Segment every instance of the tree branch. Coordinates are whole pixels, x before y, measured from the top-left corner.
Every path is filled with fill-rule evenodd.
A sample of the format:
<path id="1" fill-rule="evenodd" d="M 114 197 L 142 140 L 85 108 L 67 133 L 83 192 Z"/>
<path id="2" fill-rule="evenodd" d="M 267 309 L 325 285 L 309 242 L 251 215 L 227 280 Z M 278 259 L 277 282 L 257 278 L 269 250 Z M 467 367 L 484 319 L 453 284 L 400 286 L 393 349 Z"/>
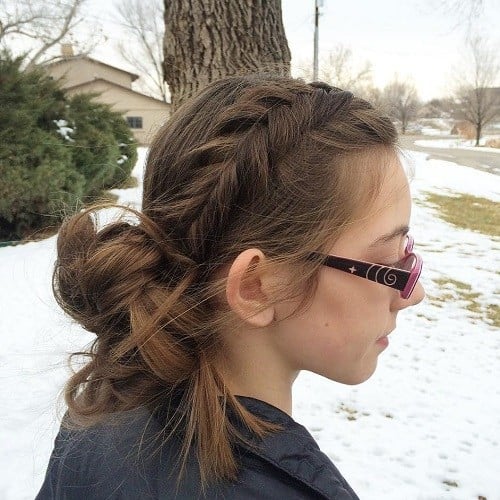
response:
<path id="1" fill-rule="evenodd" d="M 163 36 L 164 32 L 162 0 L 153 0 L 147 4 L 138 0 L 125 0 L 120 5 L 118 11 L 121 19 L 135 43 L 124 46 L 123 42 L 118 45 L 120 52 L 127 62 L 138 69 L 142 81 L 155 97 L 159 97 L 167 103 L 168 97 L 168 87 L 163 77 Z"/>
<path id="2" fill-rule="evenodd" d="M 49 3 L 39 0 L 18 0 L 14 2 L 0 0 L 0 41 L 5 48 L 14 47 L 14 42 L 20 38 L 28 42 L 30 46 L 25 56 L 28 68 L 32 67 L 44 60 L 57 58 L 50 53 L 54 47 L 68 37 L 75 28 L 85 21 L 85 17 L 81 13 L 82 7 L 88 0 L 53 0 Z M 92 35 L 95 39 L 95 31 L 96 23 L 94 21 Z"/>

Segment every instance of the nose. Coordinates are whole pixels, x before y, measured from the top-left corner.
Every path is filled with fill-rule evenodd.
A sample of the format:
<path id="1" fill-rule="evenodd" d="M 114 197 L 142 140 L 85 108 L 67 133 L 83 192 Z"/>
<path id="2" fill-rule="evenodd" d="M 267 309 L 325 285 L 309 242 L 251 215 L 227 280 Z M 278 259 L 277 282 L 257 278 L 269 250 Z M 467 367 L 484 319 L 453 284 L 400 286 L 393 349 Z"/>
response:
<path id="1" fill-rule="evenodd" d="M 419 303 L 424 299 L 426 294 L 423 286 L 420 281 L 418 281 L 412 293 L 408 299 L 407 302 L 411 302 L 407 305 L 409 306 L 413 306 Z"/>
<path id="2" fill-rule="evenodd" d="M 404 299 L 398 294 L 398 299 L 394 307 L 397 310 L 401 310 L 415 305 L 419 303 L 424 299 L 425 295 L 425 291 L 423 286 L 419 280 L 415 286 L 414 290 L 408 299 Z"/>

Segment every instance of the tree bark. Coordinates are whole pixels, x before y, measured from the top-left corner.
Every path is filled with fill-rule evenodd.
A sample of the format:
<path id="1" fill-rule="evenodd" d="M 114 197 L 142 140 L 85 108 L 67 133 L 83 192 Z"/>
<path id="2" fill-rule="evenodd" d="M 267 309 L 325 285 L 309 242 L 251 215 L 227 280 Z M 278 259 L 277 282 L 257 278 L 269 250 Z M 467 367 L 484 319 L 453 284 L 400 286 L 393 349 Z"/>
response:
<path id="1" fill-rule="evenodd" d="M 477 147 L 480 145 L 480 141 L 482 132 L 482 125 L 481 123 L 477 123 L 476 126 L 476 138 L 475 147 Z"/>
<path id="2" fill-rule="evenodd" d="M 163 66 L 164 77 L 170 88 L 172 105 L 174 109 L 186 99 L 211 82 L 225 76 L 240 75 L 251 72 L 269 72 L 280 75 L 289 75 L 291 57 L 283 26 L 280 0 L 164 0 L 165 10 L 164 62 Z"/>

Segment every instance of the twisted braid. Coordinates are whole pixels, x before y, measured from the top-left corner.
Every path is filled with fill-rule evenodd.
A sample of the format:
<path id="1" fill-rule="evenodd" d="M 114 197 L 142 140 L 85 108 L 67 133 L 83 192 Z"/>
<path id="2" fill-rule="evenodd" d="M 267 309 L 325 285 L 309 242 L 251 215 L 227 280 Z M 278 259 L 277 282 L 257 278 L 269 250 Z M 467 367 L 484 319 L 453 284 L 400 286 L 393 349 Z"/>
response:
<path id="1" fill-rule="evenodd" d="M 183 168 L 197 171 L 196 178 L 184 188 L 177 201 L 170 204 L 170 208 L 176 213 L 177 233 L 182 234 L 188 246 L 187 251 L 197 262 L 206 262 L 211 256 L 210 247 L 221 238 L 236 210 L 246 207 L 257 200 L 268 197 L 270 189 L 280 175 L 277 169 L 279 162 L 297 148 L 308 133 L 323 126 L 327 122 L 346 112 L 353 97 L 351 93 L 341 91 L 328 86 L 284 85 L 280 80 L 269 83 L 263 87 L 250 87 L 245 89 L 238 100 L 224 109 L 212 122 L 207 133 L 206 142 L 197 145 L 183 154 L 179 161 Z"/>

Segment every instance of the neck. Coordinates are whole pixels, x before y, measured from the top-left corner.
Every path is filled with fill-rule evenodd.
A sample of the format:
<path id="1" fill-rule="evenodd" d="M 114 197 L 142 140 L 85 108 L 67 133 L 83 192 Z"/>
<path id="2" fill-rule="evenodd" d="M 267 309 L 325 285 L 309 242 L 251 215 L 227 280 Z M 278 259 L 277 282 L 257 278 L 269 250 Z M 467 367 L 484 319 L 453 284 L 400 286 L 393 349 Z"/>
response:
<path id="1" fill-rule="evenodd" d="M 250 397 L 261 400 L 275 407 L 292 416 L 292 386 L 300 370 L 290 362 L 289 358 L 283 355 L 282 350 L 276 343 L 277 333 L 269 328 L 248 328 L 240 327 L 225 332 L 225 340 L 216 363 L 223 379 L 231 394 Z"/>
<path id="2" fill-rule="evenodd" d="M 294 371 L 282 366 L 274 360 L 269 355 L 249 356 L 248 350 L 244 350 L 246 356 L 226 356 L 220 372 L 231 394 L 255 398 L 274 406 L 292 416 L 292 385 L 298 375 L 299 371 Z"/>
<path id="3" fill-rule="evenodd" d="M 270 388 L 270 386 L 259 389 L 255 387 L 247 387 L 243 384 L 238 384 L 233 381 L 228 381 L 227 384 L 231 393 L 235 395 L 249 397 L 263 401 L 277 408 L 291 416 L 292 416 L 292 394 L 291 387 L 280 389 L 274 386 Z"/>

